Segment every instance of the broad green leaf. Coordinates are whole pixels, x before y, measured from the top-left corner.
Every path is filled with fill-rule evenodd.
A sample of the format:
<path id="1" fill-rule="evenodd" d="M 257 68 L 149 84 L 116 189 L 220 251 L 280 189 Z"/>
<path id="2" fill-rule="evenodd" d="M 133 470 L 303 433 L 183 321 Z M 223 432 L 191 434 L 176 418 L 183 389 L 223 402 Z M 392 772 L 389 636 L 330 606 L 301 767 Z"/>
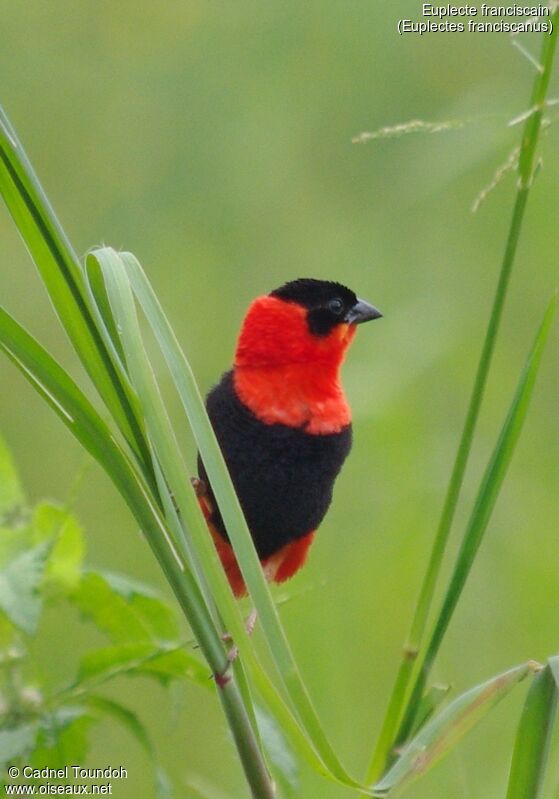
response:
<path id="1" fill-rule="evenodd" d="M 45 567 L 49 552 L 50 544 L 45 543 L 18 554 L 0 570 L 0 608 L 12 623 L 26 633 L 31 634 L 35 632 L 42 611 L 42 600 L 39 589 L 44 573 Z"/>
<path id="2" fill-rule="evenodd" d="M 24 495 L 17 472 L 10 453 L 2 437 L 0 435 L 0 524 L 10 525 L 12 516 L 24 502 Z"/>
<path id="3" fill-rule="evenodd" d="M 91 571 L 84 575 L 75 594 L 75 600 L 81 612 L 93 621 L 116 644 L 140 642 L 151 643 L 152 639 L 150 628 L 142 617 L 132 605 L 119 593 L 113 589 L 101 574 Z"/>
<path id="4" fill-rule="evenodd" d="M 424 774 L 453 748 L 457 742 L 524 678 L 538 669 L 540 665 L 528 662 L 501 674 L 471 689 L 457 698 L 429 721 L 405 747 L 403 752 L 388 772 L 374 787 L 374 796 L 384 797 L 392 790 L 401 788 L 412 780 Z"/>
<path id="5" fill-rule="evenodd" d="M 91 682 L 96 685 L 120 675 L 142 675 L 153 676 L 164 682 L 174 679 L 188 679 L 206 687 L 211 687 L 209 668 L 201 661 L 178 646 L 164 648 L 155 646 L 150 643 L 132 643 L 98 649 L 87 653 L 81 660 L 77 680 L 71 689 L 90 689 Z"/>
<path id="6" fill-rule="evenodd" d="M 76 682 L 73 687 L 90 687 L 83 684 L 93 682 L 97 685 L 119 675 L 138 671 L 151 658 L 161 654 L 161 650 L 156 648 L 149 642 L 123 644 L 95 649 L 88 652 L 81 658 Z"/>
<path id="7" fill-rule="evenodd" d="M 153 640 L 161 642 L 176 642 L 179 635 L 176 613 L 165 601 L 160 598 L 154 589 L 124 575 L 105 571 L 99 572 L 113 591 L 121 596 L 136 610 L 150 630 Z"/>
<path id="8" fill-rule="evenodd" d="M 138 582 L 113 573 L 88 571 L 83 577 L 75 596 L 75 601 L 82 612 L 94 621 L 97 626 L 106 633 L 115 644 L 133 644 L 142 642 L 150 645 L 151 649 L 158 648 L 163 652 L 165 647 L 177 648 L 178 640 L 178 626 L 174 611 L 150 589 Z"/>
<path id="9" fill-rule="evenodd" d="M 205 688 L 212 688 L 214 684 L 207 666 L 193 655 L 187 652 L 184 648 L 163 651 L 157 656 L 147 660 L 140 669 L 141 673 L 150 674 L 165 682 L 176 679 L 188 679 Z"/>
<path id="10" fill-rule="evenodd" d="M 0 731 L 0 768 L 4 769 L 4 767 L 22 757 L 27 756 L 34 747 L 39 728 L 39 722 L 34 722 L 21 725 L 15 728 Z M 3 773 L 0 779 L 5 778 Z"/>
<path id="11" fill-rule="evenodd" d="M 558 685 L 553 673 L 559 664 L 559 657 L 551 658 L 547 666 L 536 675 L 528 693 L 520 721 L 515 743 L 507 793 L 507 799 L 538 799 L 541 795 L 557 707 Z"/>
<path id="12" fill-rule="evenodd" d="M 34 537 L 36 541 L 52 541 L 53 545 L 49 555 L 45 576 L 49 584 L 66 592 L 70 592 L 76 589 L 81 577 L 81 572 L 85 549 L 85 544 L 82 529 L 76 518 L 63 508 L 44 501 L 36 507 L 33 517 L 33 523 Z"/>

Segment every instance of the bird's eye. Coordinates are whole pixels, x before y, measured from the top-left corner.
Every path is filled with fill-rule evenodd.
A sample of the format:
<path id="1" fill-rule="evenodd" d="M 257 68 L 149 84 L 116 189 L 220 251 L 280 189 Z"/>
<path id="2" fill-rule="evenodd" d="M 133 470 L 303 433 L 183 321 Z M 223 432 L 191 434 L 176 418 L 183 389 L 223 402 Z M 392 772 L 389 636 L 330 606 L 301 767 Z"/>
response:
<path id="1" fill-rule="evenodd" d="M 328 309 L 337 315 L 341 314 L 344 309 L 344 305 L 342 301 L 338 298 L 331 299 L 328 304 Z"/>

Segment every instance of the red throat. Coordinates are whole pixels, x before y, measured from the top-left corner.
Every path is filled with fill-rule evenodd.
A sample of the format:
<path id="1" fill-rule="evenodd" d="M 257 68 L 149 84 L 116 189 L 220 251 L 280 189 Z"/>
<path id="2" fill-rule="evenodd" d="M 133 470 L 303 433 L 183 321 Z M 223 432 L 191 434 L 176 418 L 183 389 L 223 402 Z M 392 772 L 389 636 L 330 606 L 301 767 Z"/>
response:
<path id="1" fill-rule="evenodd" d="M 258 418 L 269 424 L 277 423 L 295 427 L 303 427 L 311 434 L 337 433 L 351 421 L 350 410 L 339 379 L 340 368 L 347 349 L 355 334 L 355 326 L 339 324 L 326 336 L 313 335 L 308 329 L 305 309 L 294 303 L 289 303 L 274 297 L 264 296 L 254 301 L 247 314 L 239 338 L 235 360 L 234 379 L 235 390 L 240 399 Z"/>

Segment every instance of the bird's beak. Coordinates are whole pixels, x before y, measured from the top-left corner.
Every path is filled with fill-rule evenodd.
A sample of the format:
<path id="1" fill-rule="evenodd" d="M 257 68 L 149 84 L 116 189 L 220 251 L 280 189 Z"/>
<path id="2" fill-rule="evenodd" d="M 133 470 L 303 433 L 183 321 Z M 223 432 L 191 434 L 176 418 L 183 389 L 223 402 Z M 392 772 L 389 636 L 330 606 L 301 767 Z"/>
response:
<path id="1" fill-rule="evenodd" d="M 383 317 L 383 315 L 377 308 L 365 301 L 358 298 L 356 304 L 351 308 L 346 317 L 345 321 L 350 324 L 358 324 Z"/>

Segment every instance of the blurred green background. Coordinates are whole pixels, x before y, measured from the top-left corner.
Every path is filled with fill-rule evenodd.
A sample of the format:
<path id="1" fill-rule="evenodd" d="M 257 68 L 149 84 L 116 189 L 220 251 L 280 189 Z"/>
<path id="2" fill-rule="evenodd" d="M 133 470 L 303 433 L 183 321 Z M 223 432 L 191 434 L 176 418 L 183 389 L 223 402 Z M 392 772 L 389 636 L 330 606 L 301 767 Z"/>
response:
<path id="1" fill-rule="evenodd" d="M 141 259 L 182 341 L 204 392 L 230 363 L 238 327 L 249 300 L 298 275 L 341 280 L 384 310 L 385 319 L 361 330 L 345 365 L 345 384 L 354 412 L 355 445 L 305 571 L 291 583 L 281 614 L 305 678 L 336 747 L 354 773 L 363 771 L 385 706 L 445 491 L 502 256 L 514 189 L 510 174 L 474 216 L 470 205 L 520 138 L 506 123 L 527 108 L 534 69 L 503 34 L 397 36 L 396 21 L 419 14 L 419 3 L 322 0 L 230 3 L 30 0 L 2 5 L 0 58 L 2 100 L 77 251 L 102 243 L 132 250 Z M 555 326 L 525 428 L 481 553 L 436 667 L 436 677 L 460 690 L 527 658 L 541 658 L 559 651 L 558 577 L 559 461 L 559 350 Z M 545 304 L 557 285 L 559 166 L 557 130 L 552 125 L 543 140 L 544 165 L 530 202 L 481 423 L 456 528 L 459 534 Z M 180 796 L 194 796 L 185 785 L 200 776 L 216 798 L 247 796 L 218 704 L 196 686 L 169 694 L 140 680 L 122 684 L 119 692 L 149 726 Z M 66 499 L 86 461 L 77 444 L 6 359 L 0 361 L 0 428 L 16 458 L 31 498 Z M 522 688 L 445 762 L 408 792 L 413 797 L 502 797 Z M 163 587 L 159 571 L 121 500 L 94 464 L 80 484 L 75 508 L 87 530 L 90 561 Z M 81 373 L 10 219 L 0 211 L 1 302 L 81 378 Z M 113 789 L 120 799 L 148 795 L 150 769 L 138 747 L 116 728 L 105 726 L 96 738 L 89 766 L 125 765 L 130 778 Z M 92 641 L 76 618 L 54 618 L 44 626 L 39 666 L 52 683 L 72 673 L 77 651 Z M 356 133 L 414 119 L 466 121 L 464 128 L 437 135 L 412 135 L 360 145 L 350 143 Z M 351 794 L 302 769 L 301 796 L 332 798 Z M 538 37 L 523 38 L 530 50 L 539 50 Z"/>

